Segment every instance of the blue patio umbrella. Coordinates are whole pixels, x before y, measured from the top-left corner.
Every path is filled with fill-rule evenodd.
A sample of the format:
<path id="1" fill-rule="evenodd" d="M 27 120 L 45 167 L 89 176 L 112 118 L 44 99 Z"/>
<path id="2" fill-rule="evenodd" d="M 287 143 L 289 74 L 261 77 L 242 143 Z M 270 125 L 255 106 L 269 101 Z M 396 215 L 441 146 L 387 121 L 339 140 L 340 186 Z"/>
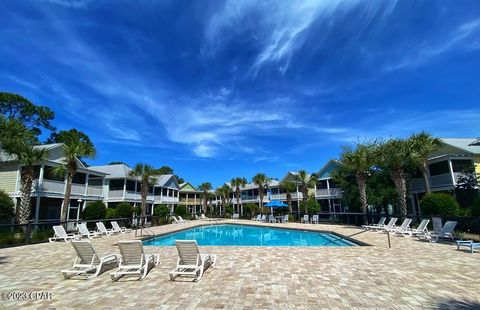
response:
<path id="1" fill-rule="evenodd" d="M 277 200 L 272 200 L 266 204 L 265 207 L 269 207 L 271 208 L 271 212 L 273 215 L 273 208 L 278 208 L 287 207 L 289 206 L 281 201 Z"/>

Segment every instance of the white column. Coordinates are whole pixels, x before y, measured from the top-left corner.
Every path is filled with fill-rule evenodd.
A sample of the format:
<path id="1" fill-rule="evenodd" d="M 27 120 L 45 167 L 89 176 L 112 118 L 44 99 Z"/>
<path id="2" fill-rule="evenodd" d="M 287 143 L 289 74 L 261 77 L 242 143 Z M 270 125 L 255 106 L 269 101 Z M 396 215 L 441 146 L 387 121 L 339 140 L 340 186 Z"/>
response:
<path id="1" fill-rule="evenodd" d="M 161 187 L 161 201 L 163 204 L 163 187 Z"/>
<path id="2" fill-rule="evenodd" d="M 86 173 L 85 188 L 84 196 L 87 196 L 88 194 L 88 185 L 89 177 L 89 173 Z"/>
<path id="3" fill-rule="evenodd" d="M 125 177 L 124 181 L 123 192 L 123 200 L 125 200 L 126 194 L 126 184 L 127 180 Z M 136 183 L 135 181 L 135 185 L 136 187 Z M 136 192 L 136 188 L 135 186 L 135 190 Z"/>
<path id="4" fill-rule="evenodd" d="M 327 178 L 326 182 L 327 180 L 327 193 L 329 197 L 330 195 L 330 188 L 329 181 Z"/>
<path id="5" fill-rule="evenodd" d="M 453 167 L 452 162 L 450 157 L 448 161 L 449 165 L 449 169 L 451 174 L 452 182 L 452 183 L 455 187 L 456 183 L 455 176 L 453 171 Z"/>
<path id="6" fill-rule="evenodd" d="M 42 164 L 40 168 L 38 183 L 39 192 L 41 190 L 43 186 L 44 170 L 44 164 Z M 39 213 L 40 203 L 40 199 L 41 199 L 39 194 L 37 191 L 37 196 L 35 210 L 35 215 L 34 222 L 38 223 Z"/>

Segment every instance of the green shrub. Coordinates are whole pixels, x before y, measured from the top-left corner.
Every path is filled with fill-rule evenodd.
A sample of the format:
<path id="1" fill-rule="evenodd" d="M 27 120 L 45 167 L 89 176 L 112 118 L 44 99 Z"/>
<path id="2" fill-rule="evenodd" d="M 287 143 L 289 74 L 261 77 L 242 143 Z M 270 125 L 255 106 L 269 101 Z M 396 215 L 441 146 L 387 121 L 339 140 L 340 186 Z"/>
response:
<path id="1" fill-rule="evenodd" d="M 155 205 L 153 213 L 154 215 L 162 218 L 166 218 L 170 213 L 170 212 L 169 208 L 165 205 L 163 204 L 161 204 L 156 206 Z M 177 210 L 178 212 L 178 208 L 177 206 Z M 186 213 L 186 210 L 185 211 Z"/>
<path id="2" fill-rule="evenodd" d="M 134 210 L 133 206 L 130 204 L 125 202 L 121 202 L 123 203 L 118 204 L 116 208 L 116 216 L 119 218 L 130 218 L 133 216 Z"/>
<path id="3" fill-rule="evenodd" d="M 44 241 L 48 240 L 48 238 L 53 236 L 54 234 L 54 233 L 53 229 L 49 228 L 50 229 L 41 229 L 35 230 L 32 232 L 31 239 L 33 241 Z"/>
<path id="4" fill-rule="evenodd" d="M 106 217 L 107 209 L 105 205 L 102 201 L 94 201 L 96 202 L 88 203 L 86 207 L 83 212 L 83 218 L 86 220 L 93 220 L 102 219 Z M 112 210 L 114 209 L 109 209 Z"/>
<path id="5" fill-rule="evenodd" d="M 135 206 L 137 207 L 133 207 L 133 214 L 138 217 L 139 216 L 141 216 L 141 206 Z"/>
<path id="6" fill-rule="evenodd" d="M 473 204 L 470 209 L 471 209 L 471 216 L 478 217 L 480 217 L 480 197 L 479 197 L 477 198 L 476 198 Z"/>
<path id="7" fill-rule="evenodd" d="M 291 222 L 295 222 L 295 218 L 293 214 L 289 214 L 288 217 L 288 221 Z"/>
<path id="8" fill-rule="evenodd" d="M 14 204 L 11 197 L 6 193 L 5 192 L 0 190 L 0 221 L 7 221 L 14 217 Z"/>
<path id="9" fill-rule="evenodd" d="M 305 209 L 305 205 L 306 203 L 308 215 L 309 214 L 318 214 L 320 210 L 320 206 L 318 202 L 316 201 L 315 197 L 311 197 L 306 201 L 308 202 L 301 201 L 300 204 L 300 208 L 303 212 Z"/>
<path id="10" fill-rule="evenodd" d="M 175 210 L 175 214 L 179 216 L 185 217 L 187 215 L 187 211 L 186 207 L 182 205 L 178 205 Z"/>
<path id="11" fill-rule="evenodd" d="M 117 210 L 113 208 L 108 208 L 107 207 L 106 212 L 105 218 L 111 219 L 112 218 L 116 218 L 117 216 Z"/>
<path id="12" fill-rule="evenodd" d="M 23 243 L 25 240 L 23 231 L 12 232 L 9 230 L 0 230 L 0 246 L 5 246 L 12 245 L 20 243 Z"/>
<path id="13" fill-rule="evenodd" d="M 234 210 L 232 205 L 228 205 L 227 207 L 226 205 L 225 212 L 227 215 L 227 216 L 233 214 Z"/>
<path id="14" fill-rule="evenodd" d="M 251 218 L 257 213 L 258 213 L 258 207 L 257 205 L 252 203 L 247 203 L 249 204 L 245 204 L 243 207 L 244 214 Z"/>
<path id="15" fill-rule="evenodd" d="M 453 216 L 457 216 L 460 211 L 459 205 L 452 195 L 442 193 L 429 193 L 423 197 L 420 203 L 421 210 L 423 215 L 442 216 L 446 217 Z"/>

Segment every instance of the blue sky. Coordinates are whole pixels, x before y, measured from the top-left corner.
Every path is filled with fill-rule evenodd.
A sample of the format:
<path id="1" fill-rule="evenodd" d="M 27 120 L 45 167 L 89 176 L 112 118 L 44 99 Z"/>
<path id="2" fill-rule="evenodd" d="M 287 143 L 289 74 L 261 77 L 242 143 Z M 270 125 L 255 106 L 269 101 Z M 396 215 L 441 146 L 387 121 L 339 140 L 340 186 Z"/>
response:
<path id="1" fill-rule="evenodd" d="M 206 180 L 218 185 L 236 176 L 252 177 L 258 171 L 280 179 L 287 171 L 303 169 L 314 172 L 339 153 L 342 145 L 372 137 L 407 136 L 416 131 L 427 130 L 439 137 L 480 137 L 480 5 L 478 1 L 253 1 L 162 1 L 44 0 L 26 1 L 2 0 L 0 23 L 0 90 L 21 94 L 38 104 L 50 106 L 56 113 L 55 125 L 61 129 L 77 128 L 87 133 L 97 146 L 98 156 L 90 164 L 104 164 L 111 161 L 146 162 L 156 166 L 169 165 L 180 175 L 196 185 Z"/>

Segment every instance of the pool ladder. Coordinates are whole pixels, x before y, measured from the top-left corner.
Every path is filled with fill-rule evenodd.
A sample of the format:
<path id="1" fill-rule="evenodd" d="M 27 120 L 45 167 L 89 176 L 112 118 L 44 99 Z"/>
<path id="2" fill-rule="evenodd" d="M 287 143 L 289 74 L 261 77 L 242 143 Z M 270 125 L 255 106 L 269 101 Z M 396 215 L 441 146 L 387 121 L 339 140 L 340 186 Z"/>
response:
<path id="1" fill-rule="evenodd" d="M 137 229 L 135 231 L 135 237 L 137 237 L 137 234 L 138 230 L 140 230 L 140 236 L 141 238 L 144 234 L 145 231 L 145 235 L 148 236 L 147 239 L 153 239 L 157 236 L 156 235 L 151 229 L 152 228 L 146 227 L 140 227 L 140 229 Z"/>

